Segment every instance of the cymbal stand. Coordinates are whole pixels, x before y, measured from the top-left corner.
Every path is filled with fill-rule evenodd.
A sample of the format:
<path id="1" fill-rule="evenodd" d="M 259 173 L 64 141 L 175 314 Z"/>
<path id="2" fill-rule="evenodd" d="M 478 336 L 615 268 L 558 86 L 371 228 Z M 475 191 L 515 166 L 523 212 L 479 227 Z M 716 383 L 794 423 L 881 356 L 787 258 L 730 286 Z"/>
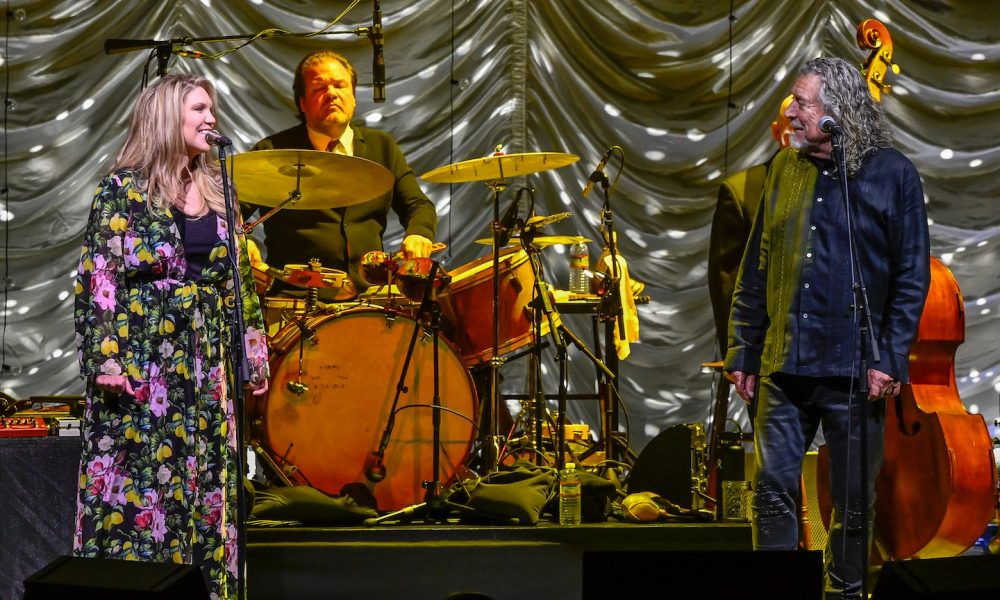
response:
<path id="1" fill-rule="evenodd" d="M 476 510 L 464 505 L 445 500 L 442 494 L 440 476 L 441 432 L 441 407 L 439 375 L 439 347 L 440 305 L 433 297 L 434 284 L 439 265 L 435 260 L 432 265 L 425 287 L 419 314 L 429 316 L 429 326 L 433 342 L 432 459 L 432 473 L 433 479 L 422 484 L 426 491 L 424 501 L 418 504 L 400 509 L 382 516 L 366 520 L 365 524 L 370 526 L 396 520 L 401 517 L 409 519 L 419 515 L 436 520 L 445 520 L 449 510 L 474 514 L 479 514 Z M 405 379 L 411 360 L 420 325 L 415 326 L 403 365 L 389 417 L 380 442 L 379 448 L 372 453 L 373 460 L 366 468 L 366 477 L 374 483 L 384 479 L 386 472 L 383 462 L 385 450 L 395 423 L 395 417 L 400 394 L 406 390 Z"/>
<path id="2" fill-rule="evenodd" d="M 532 429 L 536 463 L 543 460 L 543 428 L 547 415 L 547 404 L 542 382 L 541 366 L 542 336 L 542 323 L 547 322 L 549 326 L 549 332 L 556 350 L 556 359 L 559 365 L 559 399 L 554 427 L 556 434 L 554 448 L 557 468 L 563 468 L 564 428 L 567 387 L 567 350 L 565 340 L 558 330 L 559 318 L 552 303 L 548 286 L 543 280 L 542 265 L 538 255 L 538 250 L 532 242 L 537 232 L 536 228 L 528 226 L 521 229 L 521 239 L 522 245 L 528 255 L 533 280 L 536 303 L 531 304 L 535 309 L 533 313 L 534 342 L 531 355 L 533 359 L 532 364 L 536 385 L 533 403 L 534 413 L 534 425 Z"/>
<path id="3" fill-rule="evenodd" d="M 277 212 L 290 204 L 294 205 L 302 198 L 301 189 L 301 179 L 302 169 L 306 166 L 302 163 L 296 163 L 296 185 L 294 190 L 290 191 L 287 198 L 282 202 L 265 213 L 258 219 L 251 223 L 243 225 L 243 233 L 249 233 L 255 228 L 275 214 Z"/>
<path id="4" fill-rule="evenodd" d="M 500 179 L 486 183 L 493 193 L 493 220 L 491 227 L 493 238 L 492 273 L 492 351 L 490 361 L 490 400 L 488 414 L 488 427 L 483 428 L 481 435 L 487 437 L 482 444 L 482 463 L 485 471 L 496 471 L 499 460 L 499 442 L 501 435 L 499 428 L 499 416 L 501 407 L 499 370 L 504 363 L 504 358 L 499 356 L 500 324 L 499 320 L 500 300 L 499 275 L 500 251 L 502 237 L 506 229 L 500 219 L 499 196 L 507 186 L 503 172 L 503 162 L 499 161 Z"/>

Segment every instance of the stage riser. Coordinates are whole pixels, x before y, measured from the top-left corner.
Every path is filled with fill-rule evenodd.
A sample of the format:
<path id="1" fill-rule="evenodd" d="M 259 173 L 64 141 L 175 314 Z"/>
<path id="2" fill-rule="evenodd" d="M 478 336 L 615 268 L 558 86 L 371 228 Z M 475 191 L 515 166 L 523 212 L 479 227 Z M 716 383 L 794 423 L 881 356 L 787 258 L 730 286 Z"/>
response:
<path id="1" fill-rule="evenodd" d="M 255 600 L 319 598 L 353 600 L 403 598 L 410 600 L 444 600 L 450 593 L 475 592 L 497 599 L 512 598 L 580 599 L 582 594 L 582 551 L 557 544 L 497 544 L 493 545 L 420 544 L 400 546 L 349 545 L 317 548 L 313 547 L 255 548 L 250 551 L 249 595 Z"/>

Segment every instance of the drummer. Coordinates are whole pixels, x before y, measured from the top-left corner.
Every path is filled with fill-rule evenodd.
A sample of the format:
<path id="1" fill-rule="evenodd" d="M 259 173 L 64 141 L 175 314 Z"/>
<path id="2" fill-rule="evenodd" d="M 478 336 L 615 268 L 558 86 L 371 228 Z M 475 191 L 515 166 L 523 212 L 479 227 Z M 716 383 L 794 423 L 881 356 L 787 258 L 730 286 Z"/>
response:
<path id="1" fill-rule="evenodd" d="M 348 271 L 344 289 L 319 289 L 319 298 L 325 302 L 353 297 L 368 286 L 359 273 L 360 258 L 369 251 L 380 250 L 390 208 L 396 213 L 405 232 L 400 250 L 408 259 L 429 257 L 437 225 L 435 207 L 422 191 L 397 142 L 386 132 L 351 124 L 356 104 L 357 73 L 346 58 L 332 51 L 320 50 L 306 55 L 297 66 L 292 88 L 301 123 L 259 141 L 251 150 L 298 149 L 325 151 L 367 159 L 385 166 L 393 174 L 394 184 L 390 192 L 372 200 L 340 208 L 309 210 L 280 210 L 263 223 L 268 264 L 278 268 L 288 264 L 306 264 L 312 259 L 319 259 L 323 267 Z M 277 280 L 271 293 L 285 293 L 295 288 Z M 261 207 L 245 204 L 243 211 L 245 219 L 250 216 Z M 348 178 L 343 185 L 352 185 Z"/>

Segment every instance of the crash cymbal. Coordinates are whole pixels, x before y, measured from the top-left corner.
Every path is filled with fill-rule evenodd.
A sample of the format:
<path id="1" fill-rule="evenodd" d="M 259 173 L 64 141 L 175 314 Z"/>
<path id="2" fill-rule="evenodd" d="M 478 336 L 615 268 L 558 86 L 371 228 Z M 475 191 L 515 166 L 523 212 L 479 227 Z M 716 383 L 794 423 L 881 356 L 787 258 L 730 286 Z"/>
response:
<path id="1" fill-rule="evenodd" d="M 582 236 L 538 236 L 533 239 L 531 243 L 538 247 L 544 248 L 553 245 L 571 245 L 577 243 L 588 243 L 593 240 Z M 492 238 L 475 239 L 475 243 L 483 245 L 493 245 Z M 519 246 L 521 242 L 519 236 L 515 235 L 511 237 L 511 244 L 517 243 Z"/>
<path id="2" fill-rule="evenodd" d="M 277 206 L 287 200 L 297 185 L 301 196 L 298 200 L 287 204 L 282 208 L 304 210 L 344 207 L 368 201 L 387 193 L 393 187 L 394 177 L 388 169 L 370 160 L 328 152 L 276 149 L 249 152 L 232 156 L 234 181 L 241 202 L 269 207 Z"/>
<path id="3" fill-rule="evenodd" d="M 533 153 L 506 154 L 472 159 L 440 167 L 421 175 L 422 180 L 434 183 L 455 183 L 499 180 L 559 168 L 573 163 L 580 159 L 578 155 L 553 152 L 537 152 Z"/>

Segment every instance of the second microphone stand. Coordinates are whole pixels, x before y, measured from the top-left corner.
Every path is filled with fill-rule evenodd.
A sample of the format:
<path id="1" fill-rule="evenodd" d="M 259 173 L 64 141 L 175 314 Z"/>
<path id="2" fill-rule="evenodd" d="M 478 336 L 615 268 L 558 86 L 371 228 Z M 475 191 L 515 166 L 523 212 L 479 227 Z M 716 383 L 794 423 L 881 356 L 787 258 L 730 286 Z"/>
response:
<path id="1" fill-rule="evenodd" d="M 451 512 L 479 514 L 468 506 L 446 500 L 442 493 L 442 484 L 440 476 L 441 432 L 441 407 L 439 372 L 439 349 L 440 305 L 432 296 L 439 266 L 437 262 L 433 261 L 425 286 L 418 314 L 427 316 L 433 344 L 432 450 L 432 480 L 422 482 L 426 491 L 423 502 L 365 521 L 365 525 L 375 525 L 390 521 L 420 517 L 430 520 L 444 521 Z M 414 328 L 387 423 L 378 450 L 373 453 L 373 463 L 366 468 L 368 478 L 375 482 L 381 481 L 386 475 L 382 460 L 394 426 L 400 394 L 405 390 L 405 380 L 417 337 L 421 328 L 418 322 Z"/>

